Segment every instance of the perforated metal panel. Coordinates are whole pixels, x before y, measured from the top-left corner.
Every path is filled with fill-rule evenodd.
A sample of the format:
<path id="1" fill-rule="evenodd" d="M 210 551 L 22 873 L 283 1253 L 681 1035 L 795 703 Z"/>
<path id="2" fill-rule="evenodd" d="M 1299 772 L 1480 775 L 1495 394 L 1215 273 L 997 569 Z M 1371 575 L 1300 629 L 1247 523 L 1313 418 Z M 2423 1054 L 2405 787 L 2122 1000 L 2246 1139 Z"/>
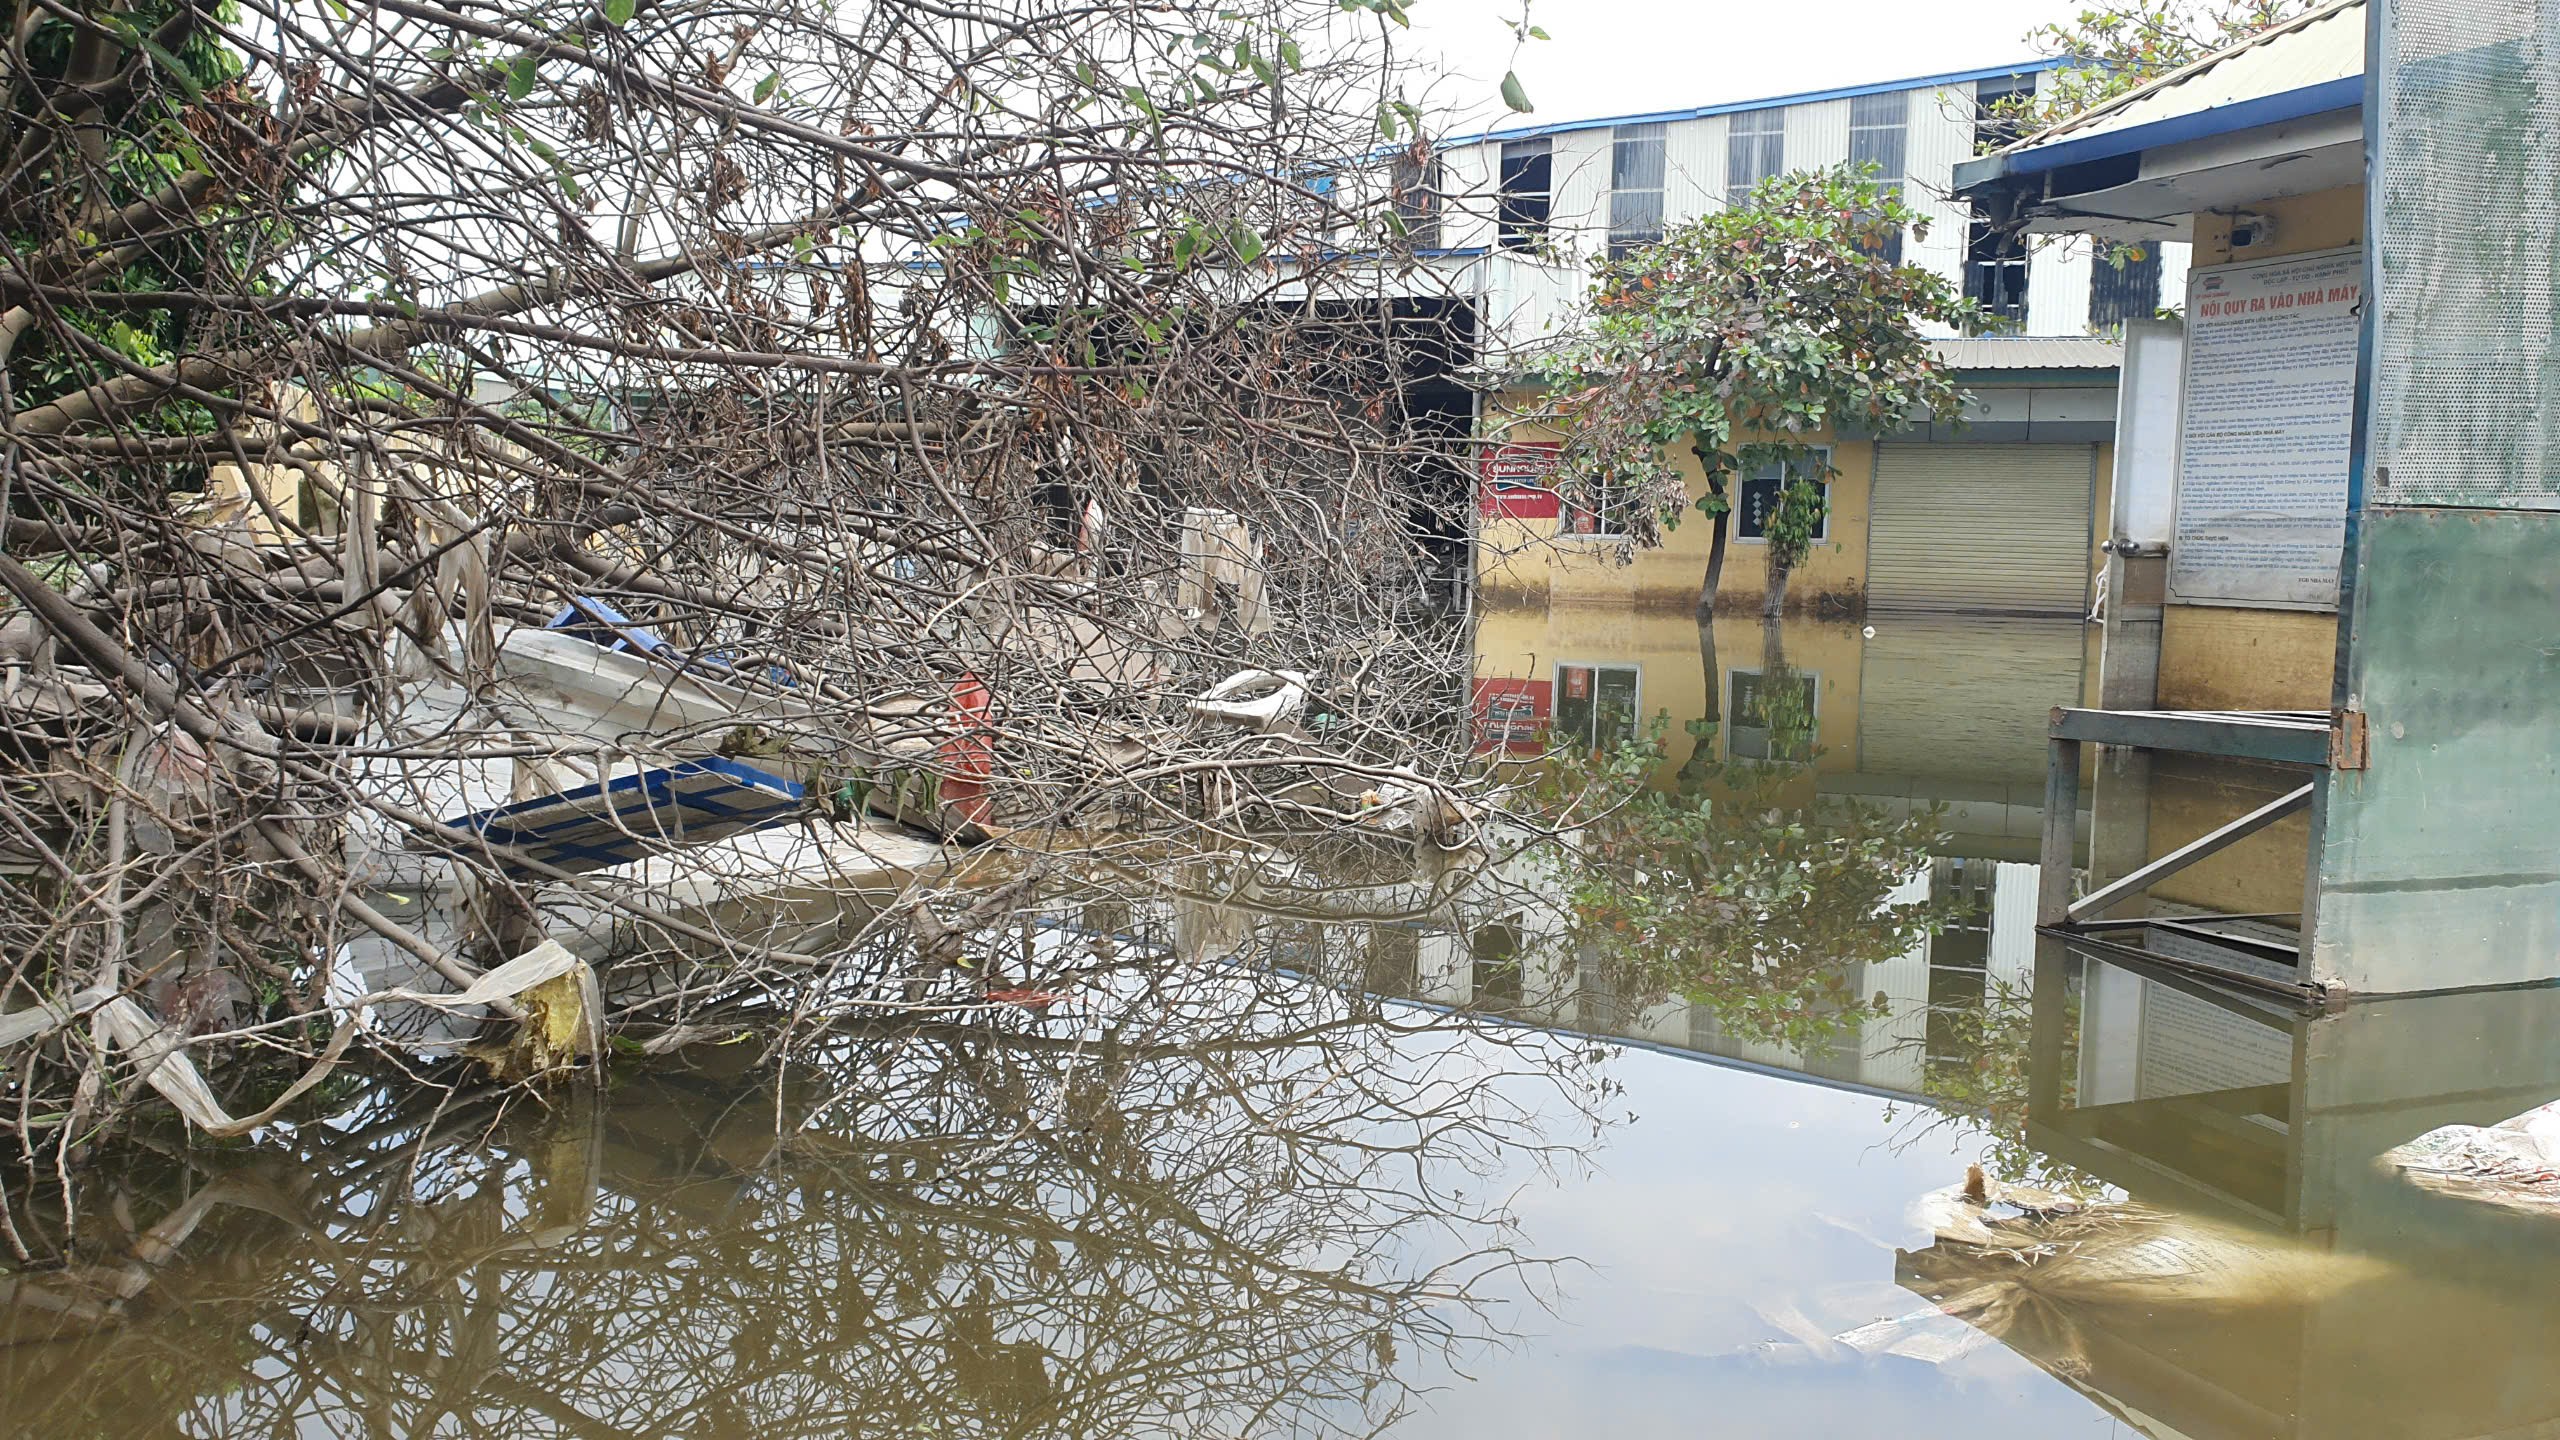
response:
<path id="1" fill-rule="evenodd" d="M 2560 566 L 2560 373 L 2551 348 L 2560 259 L 2560 0 L 2380 0 L 2373 143 L 2371 359 L 2365 389 L 2367 461 L 2355 542 L 2340 702 L 2362 711 L 2369 752 L 2363 769 L 2332 771 L 2319 804 L 2313 971 L 2325 983 L 2374 994 L 2560 979 L 2560 757 L 2551 740 L 2560 719 Z"/>
<path id="2" fill-rule="evenodd" d="M 2425 0 L 2390 5 L 2380 72 L 2378 285 L 2367 503 L 2560 509 L 2560 354 L 2552 346 L 2560 227 L 2560 0 Z"/>

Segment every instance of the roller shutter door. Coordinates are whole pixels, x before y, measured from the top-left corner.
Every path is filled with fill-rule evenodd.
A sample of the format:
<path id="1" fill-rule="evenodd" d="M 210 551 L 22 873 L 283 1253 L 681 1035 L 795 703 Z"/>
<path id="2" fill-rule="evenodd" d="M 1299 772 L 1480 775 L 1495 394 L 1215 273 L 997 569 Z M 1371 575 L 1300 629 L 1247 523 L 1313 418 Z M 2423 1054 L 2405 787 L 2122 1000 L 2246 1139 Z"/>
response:
<path id="1" fill-rule="evenodd" d="M 1864 775 L 1917 777 L 1975 787 L 2007 787 L 2029 802 L 2039 796 L 2046 772 L 2049 710 L 2083 703 L 2085 628 L 2072 619 L 1992 619 L 1918 615 L 1878 615 L 1862 651 L 1858 769 Z"/>
<path id="2" fill-rule="evenodd" d="M 1870 525 L 1869 605 L 1876 609 L 2070 615 L 2085 614 L 2091 564 L 2094 447 L 2082 445 L 1878 445 Z"/>

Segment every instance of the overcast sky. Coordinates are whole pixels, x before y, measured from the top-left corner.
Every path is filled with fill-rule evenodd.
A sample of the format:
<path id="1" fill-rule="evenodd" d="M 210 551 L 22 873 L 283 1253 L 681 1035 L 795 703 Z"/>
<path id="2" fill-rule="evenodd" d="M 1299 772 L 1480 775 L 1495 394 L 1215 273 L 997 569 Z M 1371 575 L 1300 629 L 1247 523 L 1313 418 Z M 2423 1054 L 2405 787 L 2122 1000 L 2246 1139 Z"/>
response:
<path id="1" fill-rule="evenodd" d="M 1553 38 L 1522 47 L 1515 62 L 1535 112 L 1512 118 L 1495 96 L 1515 43 L 1503 19 L 1519 15 L 1519 0 L 1409 0 L 1413 55 L 1444 60 L 1453 73 L 1430 98 L 1453 115 L 1493 126 L 1579 119 L 1683 107 L 1975 68 L 2034 57 L 2023 37 L 2035 25 L 2066 19 L 2077 7 L 2069 0 L 1783 0 L 1773 4 L 1734 0 L 1532 0 L 1531 19 Z"/>

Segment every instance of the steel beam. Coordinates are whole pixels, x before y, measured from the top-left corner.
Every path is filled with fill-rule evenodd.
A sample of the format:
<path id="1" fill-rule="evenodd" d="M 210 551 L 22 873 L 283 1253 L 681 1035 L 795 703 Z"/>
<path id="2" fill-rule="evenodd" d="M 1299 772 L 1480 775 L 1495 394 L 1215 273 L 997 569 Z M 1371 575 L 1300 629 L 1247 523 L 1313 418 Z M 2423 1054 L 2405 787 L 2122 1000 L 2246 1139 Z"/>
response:
<path id="1" fill-rule="evenodd" d="M 2049 733 L 2052 738 L 2324 768 L 2332 761 L 2331 717 L 2313 712 L 2115 711 L 2060 707 L 2052 713 Z"/>
<path id="2" fill-rule="evenodd" d="M 2083 898 L 2065 905 L 2061 924 L 2076 921 L 2099 912 L 2208 857 L 2286 817 L 2308 808 L 2315 786 L 2309 783 L 2151 862 Z"/>
<path id="3" fill-rule="evenodd" d="M 2049 742 L 2048 776 L 2042 815 L 2038 904 L 2038 925 L 2066 924 L 2074 876 L 2073 857 L 2083 743 L 2057 734 Z"/>

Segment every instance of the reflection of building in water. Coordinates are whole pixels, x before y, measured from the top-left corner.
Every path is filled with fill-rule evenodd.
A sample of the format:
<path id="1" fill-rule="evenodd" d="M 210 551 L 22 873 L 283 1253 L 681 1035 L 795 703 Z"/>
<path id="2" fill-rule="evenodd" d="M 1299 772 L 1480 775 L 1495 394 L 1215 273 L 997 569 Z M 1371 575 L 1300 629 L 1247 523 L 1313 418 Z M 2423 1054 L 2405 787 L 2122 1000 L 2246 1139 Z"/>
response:
<path id="1" fill-rule="evenodd" d="M 1628 736 L 1657 716 L 1668 717 L 1666 778 L 1691 757 L 1690 722 L 1716 720 L 1710 760 L 1793 759 L 1803 743 L 1772 734 L 1768 722 L 1781 673 L 1800 714 L 1810 719 L 1810 799 L 1858 801 L 1899 811 L 1941 806 L 1956 853 L 2019 860 L 2035 858 L 2046 761 L 2045 717 L 2053 706 L 2082 704 L 2090 639 L 2077 622 L 1879 615 L 1870 626 L 1789 620 L 1772 639 L 1757 619 L 1721 616 L 1706 633 L 1685 613 L 1560 605 L 1543 609 L 1488 609 L 1479 619 L 1473 705 L 1480 744 L 1526 758 L 1552 743 L 1590 745 Z"/>
<path id="2" fill-rule="evenodd" d="M 2151 1436 L 2459 1437 L 2549 1434 L 2560 1421 L 2560 1377 L 2541 1361 L 2560 1335 L 2560 1217 L 2526 1215 L 2416 1187 L 2378 1160 L 2386 1152 L 2443 1124 L 2492 1124 L 2560 1096 L 2560 990 L 2424 995 L 2312 1014 L 2050 948 L 2036 975 L 2026 1139 L 2031 1149 L 2090 1173 L 2165 1214 L 2126 1228 L 2120 1254 L 2101 1231 L 2046 1267 L 1974 1253 L 1947 1237 L 1898 1261 L 1896 1279 L 1933 1297 L 1970 1285 L 2015 1285 L 2018 1301 L 1985 1308 L 1975 1322 Z"/>
<path id="3" fill-rule="evenodd" d="M 2021 1004 L 2030 983 L 2034 952 L 2034 866 L 2011 862 L 1941 858 L 1892 893 L 1897 906 L 1937 899 L 1946 905 L 1949 924 L 1897 956 L 1848 966 L 1843 993 L 1874 1005 L 1877 1013 L 1802 1045 L 1728 1032 L 1711 1005 L 1688 999 L 1628 995 L 1569 941 L 1566 917 L 1532 868 L 1462 898 L 1453 908 L 1455 928 L 1413 927 L 1411 983 L 1379 985 L 1383 992 L 1510 1016 L 1532 1023 L 1714 1060 L 1742 1062 L 1830 1084 L 1923 1101 L 1934 1073 L 1971 1065 L 1971 1053 L 1956 1039 L 1964 1020 L 2004 1000 Z"/>

